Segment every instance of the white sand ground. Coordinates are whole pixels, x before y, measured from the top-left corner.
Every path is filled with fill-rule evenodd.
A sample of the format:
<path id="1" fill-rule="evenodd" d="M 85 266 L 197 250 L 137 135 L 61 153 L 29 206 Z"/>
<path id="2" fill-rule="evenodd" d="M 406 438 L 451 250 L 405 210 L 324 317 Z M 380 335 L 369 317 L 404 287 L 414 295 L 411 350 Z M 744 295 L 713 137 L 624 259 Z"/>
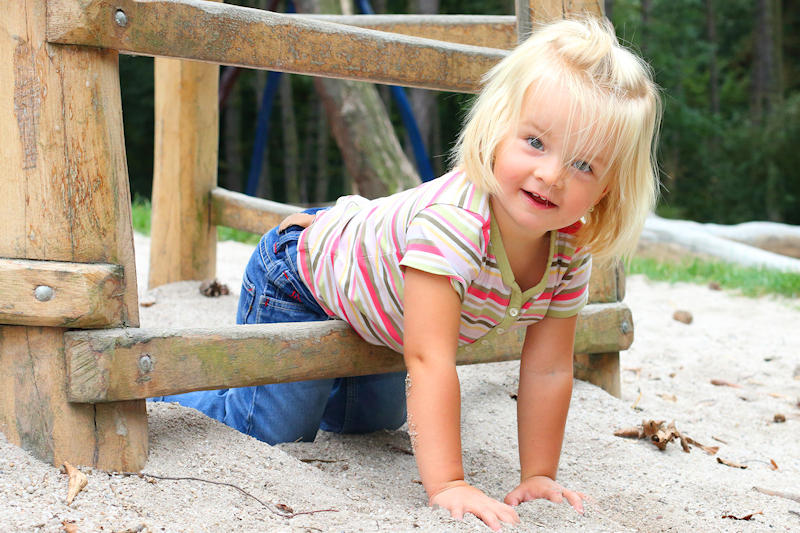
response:
<path id="1" fill-rule="evenodd" d="M 628 280 L 626 301 L 634 314 L 636 341 L 622 356 L 622 400 L 576 380 L 560 468 L 560 481 L 594 497 L 583 516 L 566 506 L 537 500 L 517 508 L 523 523 L 507 531 L 694 531 L 800 531 L 800 502 L 755 491 L 754 486 L 800 496 L 800 302 L 767 298 L 751 299 L 697 285 L 654 283 L 636 275 Z M 471 515 L 462 522 L 452 521 L 444 510 L 427 507 L 405 430 L 360 436 L 320 435 L 315 443 L 270 447 L 179 405 L 150 404 L 150 456 L 144 472 L 160 476 L 200 478 L 237 485 L 263 503 L 226 485 L 120 476 L 83 468 L 90 482 L 70 506 L 66 506 L 67 476 L 9 443 L 0 434 L 0 531 L 146 531 L 150 532 L 251 531 L 311 532 L 322 531 L 489 531 Z M 469 481 L 500 500 L 517 482 L 515 411 L 516 362 L 460 367 L 462 385 L 464 462 Z M 241 274 L 251 247 L 227 242 L 219 245 L 218 277 L 230 286 L 232 295 L 215 299 L 199 296 L 196 283 L 179 283 L 150 292 L 156 303 L 141 310 L 141 325 L 216 325 L 233 322 Z M 675 442 L 662 452 L 647 442 L 614 437 L 614 430 L 640 423 L 644 419 L 674 420 L 679 430 L 706 445 L 720 446 L 714 457 L 696 448 L 685 454 Z M 136 236 L 141 295 L 145 295 L 148 239 Z M 671 319 L 675 309 L 690 310 L 695 319 L 689 326 Z M 748 466 L 743 470 L 717 463 L 717 457 Z M 713 386 L 711 379 L 723 380 L 739 386 Z M 759 512 L 748 521 L 722 517 L 740 517 Z M 785 415 L 785 423 L 774 422 L 775 414 Z"/>

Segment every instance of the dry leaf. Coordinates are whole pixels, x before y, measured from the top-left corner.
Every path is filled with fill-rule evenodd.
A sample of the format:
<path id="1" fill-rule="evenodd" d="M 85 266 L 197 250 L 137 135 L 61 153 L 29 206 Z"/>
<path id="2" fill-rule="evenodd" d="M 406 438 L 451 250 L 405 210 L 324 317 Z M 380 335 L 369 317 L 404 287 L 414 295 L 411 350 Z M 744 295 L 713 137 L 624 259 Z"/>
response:
<path id="1" fill-rule="evenodd" d="M 772 459 L 770 459 L 771 468 L 774 470 L 778 470 L 779 468 L 776 462 Z"/>
<path id="2" fill-rule="evenodd" d="M 678 439 L 683 450 L 689 454 L 691 445 L 697 446 L 707 453 L 712 455 L 716 454 L 719 448 L 717 447 L 706 446 L 683 434 L 677 429 L 674 421 L 665 427 L 663 420 L 659 421 L 653 420 L 644 420 L 640 426 L 622 429 L 614 432 L 614 435 L 625 438 L 648 439 L 661 450 L 665 449 L 668 443 L 675 439 Z"/>
<path id="3" fill-rule="evenodd" d="M 710 455 L 714 455 L 718 452 L 719 448 L 718 446 L 707 446 L 700 443 L 689 437 L 685 437 L 688 443 L 697 447 L 701 449 Z"/>
<path id="4" fill-rule="evenodd" d="M 712 385 L 719 386 L 726 386 L 736 388 L 741 388 L 741 386 L 737 384 L 725 380 L 717 379 L 711 379 L 710 381 Z"/>
<path id="5" fill-rule="evenodd" d="M 74 520 L 65 520 L 61 522 L 64 533 L 77 533 L 79 532 L 77 524 Z"/>
<path id="6" fill-rule="evenodd" d="M 723 459 L 719 457 L 717 457 L 717 462 L 733 468 L 746 469 L 747 467 L 746 465 L 742 465 L 729 460 Z"/>
<path id="7" fill-rule="evenodd" d="M 70 505 L 78 493 L 88 484 L 88 480 L 85 474 L 73 466 L 68 462 L 64 461 L 63 465 L 69 477 L 68 489 L 68 493 L 66 501 L 66 505 Z"/>
<path id="8" fill-rule="evenodd" d="M 759 514 L 763 514 L 763 512 L 762 511 L 758 511 L 744 516 L 742 517 L 737 517 L 733 515 L 723 515 L 721 518 L 740 520 L 744 520 L 747 521 L 751 520 L 754 516 Z"/>
<path id="9" fill-rule="evenodd" d="M 780 413 L 778 413 L 774 415 L 773 420 L 776 423 L 782 423 L 786 422 L 786 416 Z"/>
<path id="10" fill-rule="evenodd" d="M 221 295 L 228 295 L 230 291 L 227 285 L 220 283 L 216 278 L 211 280 L 206 280 L 201 283 L 199 290 L 202 295 L 209 297 L 217 297 Z"/>
<path id="11" fill-rule="evenodd" d="M 156 300 L 155 296 L 151 295 L 146 295 L 141 299 L 139 301 L 139 305 L 142 307 L 150 307 L 156 304 Z"/>
<path id="12" fill-rule="evenodd" d="M 677 397 L 673 394 L 660 393 L 658 396 L 665 400 L 673 402 L 677 402 Z"/>
<path id="13" fill-rule="evenodd" d="M 718 282 L 712 281 L 708 283 L 708 288 L 711 290 L 719 291 L 723 289 L 722 288 L 721 286 Z"/>
<path id="14" fill-rule="evenodd" d="M 275 506 L 279 509 L 288 513 L 292 514 L 294 513 L 293 509 L 289 506 L 285 504 L 281 503 L 279 503 Z"/>

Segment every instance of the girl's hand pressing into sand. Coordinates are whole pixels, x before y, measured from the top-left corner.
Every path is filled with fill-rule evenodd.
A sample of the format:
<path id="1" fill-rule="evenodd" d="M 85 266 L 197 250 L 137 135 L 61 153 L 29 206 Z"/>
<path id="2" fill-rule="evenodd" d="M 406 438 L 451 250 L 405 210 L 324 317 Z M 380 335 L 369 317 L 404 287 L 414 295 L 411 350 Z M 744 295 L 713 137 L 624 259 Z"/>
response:
<path id="1" fill-rule="evenodd" d="M 563 487 L 558 483 L 552 479 L 546 476 L 533 476 L 525 480 L 507 495 L 504 501 L 511 506 L 515 506 L 523 502 L 541 498 L 547 499 L 555 503 L 561 503 L 564 499 L 580 513 L 584 512 L 583 501 L 587 499 L 586 495 L 580 492 L 570 490 Z"/>
<path id="2" fill-rule="evenodd" d="M 518 515 L 512 507 L 487 496 L 480 490 L 469 485 L 464 480 L 436 492 L 429 499 L 431 506 L 437 505 L 450 511 L 452 517 L 460 521 L 467 512 L 476 516 L 494 531 L 500 531 L 502 523 L 515 524 L 519 523 Z"/>

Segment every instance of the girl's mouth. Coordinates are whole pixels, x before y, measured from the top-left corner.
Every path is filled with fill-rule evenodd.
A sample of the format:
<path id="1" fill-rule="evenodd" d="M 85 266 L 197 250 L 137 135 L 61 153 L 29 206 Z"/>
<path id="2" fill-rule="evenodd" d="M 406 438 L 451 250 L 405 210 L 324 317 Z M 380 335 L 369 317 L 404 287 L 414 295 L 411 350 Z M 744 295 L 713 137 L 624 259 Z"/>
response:
<path id="1" fill-rule="evenodd" d="M 537 205 L 545 208 L 556 207 L 556 205 L 547 198 L 539 194 L 528 191 L 524 191 L 533 202 Z"/>

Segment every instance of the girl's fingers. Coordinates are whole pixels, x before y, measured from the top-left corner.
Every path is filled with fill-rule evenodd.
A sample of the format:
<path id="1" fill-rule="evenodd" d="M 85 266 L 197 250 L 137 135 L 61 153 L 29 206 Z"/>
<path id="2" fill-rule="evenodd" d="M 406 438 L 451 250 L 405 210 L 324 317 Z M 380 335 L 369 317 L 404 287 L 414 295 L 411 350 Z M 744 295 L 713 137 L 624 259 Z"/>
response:
<path id="1" fill-rule="evenodd" d="M 583 513 L 583 494 L 579 493 L 573 491 L 565 490 L 563 494 L 566 499 L 572 507 L 576 509 L 579 513 Z"/>

